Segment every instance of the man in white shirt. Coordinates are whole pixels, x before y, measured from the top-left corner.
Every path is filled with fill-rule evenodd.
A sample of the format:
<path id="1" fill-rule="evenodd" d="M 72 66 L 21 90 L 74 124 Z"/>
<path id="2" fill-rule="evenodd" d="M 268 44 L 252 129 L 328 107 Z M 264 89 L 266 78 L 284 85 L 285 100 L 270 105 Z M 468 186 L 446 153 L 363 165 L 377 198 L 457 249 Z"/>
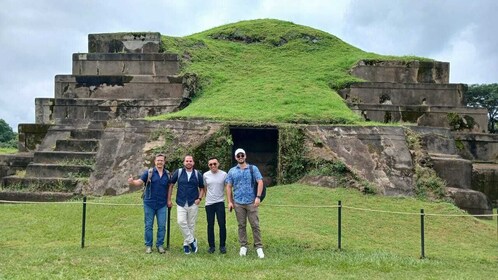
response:
<path id="1" fill-rule="evenodd" d="M 220 245 L 219 249 L 221 254 L 226 254 L 226 221 L 224 195 L 225 185 L 225 181 L 227 174 L 225 171 L 219 169 L 219 163 L 217 157 L 213 157 L 208 160 L 209 171 L 208 171 L 203 174 L 204 185 L 207 190 L 206 193 L 206 201 L 205 206 L 207 221 L 207 232 L 209 248 L 208 253 L 215 253 L 215 242 L 214 231 L 215 215 L 218 222 L 219 230 Z"/>

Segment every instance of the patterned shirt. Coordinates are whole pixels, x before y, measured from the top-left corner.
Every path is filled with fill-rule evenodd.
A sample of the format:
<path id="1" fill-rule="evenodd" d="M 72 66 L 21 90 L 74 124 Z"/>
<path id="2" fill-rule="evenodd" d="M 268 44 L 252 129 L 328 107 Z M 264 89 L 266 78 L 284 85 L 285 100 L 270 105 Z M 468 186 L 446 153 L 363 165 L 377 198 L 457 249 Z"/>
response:
<path id="1" fill-rule="evenodd" d="M 254 203 L 255 198 L 254 189 L 254 185 L 251 181 L 251 174 L 249 164 L 247 164 L 245 169 L 241 169 L 239 165 L 231 168 L 228 173 L 227 178 L 225 182 L 232 185 L 234 199 L 236 204 L 241 204 L 245 205 Z M 262 180 L 262 176 L 258 168 L 253 164 L 253 172 L 254 180 Z"/>

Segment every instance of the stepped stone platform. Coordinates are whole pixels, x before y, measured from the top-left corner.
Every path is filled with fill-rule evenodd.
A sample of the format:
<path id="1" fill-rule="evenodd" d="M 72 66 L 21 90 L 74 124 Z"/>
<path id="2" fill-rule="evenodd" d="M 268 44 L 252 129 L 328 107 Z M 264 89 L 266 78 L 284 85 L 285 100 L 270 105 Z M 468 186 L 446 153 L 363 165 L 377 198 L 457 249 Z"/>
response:
<path id="1" fill-rule="evenodd" d="M 36 98 L 36 125 L 20 125 L 20 137 L 26 150 L 32 151 L 31 158 L 23 163 L 26 176 L 16 176 L 11 172 L 2 178 L 3 189 L 0 200 L 18 193 L 21 199 L 42 199 L 43 194 L 58 193 L 46 199 L 69 198 L 76 194 L 117 195 L 136 190 L 125 183 L 130 173 L 138 175 L 157 149 L 165 150 L 166 155 L 176 153 L 181 148 L 199 147 L 222 128 L 225 124 L 200 120 L 176 121 L 146 121 L 137 119 L 183 109 L 195 93 L 196 75 L 178 75 L 180 65 L 178 55 L 162 53 L 160 33 L 92 34 L 88 36 L 89 53 L 72 54 L 73 66 L 71 75 L 56 75 L 54 98 Z M 494 156 L 485 157 L 482 150 L 495 151 L 495 141 L 474 141 L 478 134 L 463 134 L 456 139 L 448 114 L 457 115 L 463 124 L 471 120 L 474 125 L 465 129 L 483 133 L 487 127 L 484 110 L 463 107 L 464 84 L 449 84 L 449 63 L 412 61 L 413 62 L 362 61 L 350 70 L 352 74 L 367 81 L 363 83 L 355 83 L 340 92 L 352 109 L 368 119 L 383 122 L 405 122 L 419 125 L 413 128 L 421 137 L 436 172 L 448 182 L 448 194 L 461 207 L 473 213 L 489 213 L 491 208 L 486 195 L 475 189 L 475 178 L 480 173 L 479 182 L 496 182 L 489 179 L 497 174 L 493 167 L 475 165 L 477 158 L 489 160 Z M 413 195 L 415 183 L 413 157 L 407 146 L 406 127 L 358 127 L 318 125 L 303 125 L 298 127 L 305 135 L 305 145 L 312 150 L 310 154 L 324 160 L 339 159 L 359 176 L 377 185 L 381 193 L 395 196 Z M 275 152 L 260 152 L 260 160 L 278 160 Z M 163 139 L 153 140 L 150 134 L 167 132 Z M 477 142 L 480 146 L 479 151 L 474 150 Z"/>
<path id="2" fill-rule="evenodd" d="M 428 83 L 445 84 L 449 83 L 449 70 L 450 64 L 446 62 L 432 61 L 389 61 L 367 60 L 362 60 L 357 63 L 350 71 L 351 74 L 365 80 L 370 81 L 393 83 Z"/>
<path id="3" fill-rule="evenodd" d="M 136 33 L 101 34 L 89 34 L 88 39 L 89 53 L 77 53 L 72 56 L 73 64 L 72 75 L 55 75 L 55 87 L 54 98 L 36 98 L 36 124 L 19 124 L 20 142 L 20 150 L 34 151 L 24 158 L 15 155 L 12 159 L 1 160 L 7 167 L 2 177 L 2 185 L 4 189 L 0 194 L 0 199 L 11 198 L 16 194 L 25 199 L 39 200 L 44 199 L 52 200 L 67 199 L 86 188 L 90 175 L 95 172 L 96 159 L 100 149 L 100 143 L 108 122 L 150 116 L 178 110 L 190 102 L 191 95 L 195 94 L 195 77 L 191 75 L 186 78 L 178 75 L 179 69 L 179 58 L 177 54 L 163 53 L 161 47 L 161 34 L 140 32 Z M 12 162 L 23 162 L 18 169 L 13 166 Z M 15 175 L 18 170 L 24 170 L 25 174 Z M 41 193 L 38 197 L 30 192 Z"/>
<path id="4" fill-rule="evenodd" d="M 409 84 L 405 83 L 369 82 L 363 82 L 361 83 L 353 83 L 348 88 L 340 90 L 340 95 L 347 101 L 351 103 L 380 104 L 407 105 L 449 106 L 454 107 L 463 106 L 463 94 L 465 91 L 465 86 L 461 84 L 435 84 L 431 83 L 423 84 L 417 83 Z"/>
<path id="5" fill-rule="evenodd" d="M 119 53 L 74 53 L 73 57 L 72 74 L 84 76 L 97 75 L 111 76 L 116 75 L 140 75 L 163 76 L 176 75 L 179 71 L 179 59 L 177 54 L 163 53 L 140 53 L 142 54 L 132 53 L 127 54 Z"/>
<path id="6" fill-rule="evenodd" d="M 161 34 L 157 32 L 133 32 L 131 33 L 128 32 L 124 33 L 112 33 L 90 34 L 88 36 L 88 49 L 89 53 L 159 53 L 161 50 Z"/>
<path id="7" fill-rule="evenodd" d="M 138 75 L 116 76 L 85 76 L 63 75 L 57 75 L 55 78 L 55 98 L 102 98 L 111 99 L 109 98 L 131 99 L 178 98 L 183 97 L 183 87 L 181 78 L 171 76 L 148 76 Z"/>

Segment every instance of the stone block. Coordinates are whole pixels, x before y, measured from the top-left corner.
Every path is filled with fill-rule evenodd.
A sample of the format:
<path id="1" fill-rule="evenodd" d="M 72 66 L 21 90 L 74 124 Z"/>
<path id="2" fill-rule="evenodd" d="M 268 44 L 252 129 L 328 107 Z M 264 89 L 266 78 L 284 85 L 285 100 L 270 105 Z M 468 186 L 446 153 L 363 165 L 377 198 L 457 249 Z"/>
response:
<path id="1" fill-rule="evenodd" d="M 26 170 L 26 178 L 71 178 L 75 179 L 78 178 L 89 177 L 93 170 L 93 166 L 78 165 L 62 164 L 34 163 L 30 163 Z"/>
<path id="2" fill-rule="evenodd" d="M 308 146 L 311 150 L 310 154 L 319 155 L 320 158 L 331 159 L 338 158 L 354 171 L 358 175 L 369 181 L 374 183 L 380 187 L 380 193 L 387 195 L 413 195 L 413 165 L 411 155 L 408 149 L 403 129 L 399 127 L 357 127 L 335 126 L 309 126 L 305 128 L 306 133 L 310 139 L 320 139 L 324 145 L 323 147 L 315 147 L 309 143 Z"/>
<path id="3" fill-rule="evenodd" d="M 99 142 L 99 140 L 86 139 L 80 140 L 82 139 L 61 139 L 56 141 L 56 144 L 55 151 L 61 151 L 84 152 L 94 152 L 98 150 Z"/>
<path id="4" fill-rule="evenodd" d="M 492 206 L 486 195 L 478 191 L 468 189 L 452 188 L 447 188 L 447 193 L 450 198 L 454 201 L 455 205 L 471 214 L 478 215 L 487 215 L 492 214 Z M 491 217 L 486 218 L 491 220 Z"/>
<path id="5" fill-rule="evenodd" d="M 472 163 L 471 161 L 459 158 L 449 155 L 433 155 L 432 153 L 431 157 L 434 169 L 439 177 L 446 181 L 448 187 L 464 189 L 471 189 L 472 167 Z"/>
<path id="6" fill-rule="evenodd" d="M 495 207 L 498 207 L 498 164 L 483 164 L 473 163 L 472 182 L 472 189 L 484 193 L 495 205 Z"/>
<path id="7" fill-rule="evenodd" d="M 348 88 L 343 89 L 339 91 L 340 95 L 349 103 L 356 104 L 380 104 L 406 106 L 419 105 L 438 106 L 463 107 L 463 95 L 466 89 L 465 85 L 461 84 L 418 84 L 414 83 L 408 84 L 377 82 L 360 82 L 351 84 Z"/>
<path id="8" fill-rule="evenodd" d="M 498 163 L 498 134 L 471 133 L 459 132 L 452 132 L 454 136 L 458 154 L 462 157 L 473 161 L 482 162 L 491 162 Z"/>
<path id="9" fill-rule="evenodd" d="M 112 54 L 94 53 L 77 53 L 73 55 L 72 75 L 101 75 L 105 76 L 120 75 L 142 75 L 163 76 L 174 75 L 178 73 L 179 69 L 179 62 L 177 54 L 157 53 L 137 54 L 133 53 L 129 54 L 116 53 Z"/>
<path id="10" fill-rule="evenodd" d="M 350 71 L 351 74 L 357 77 L 373 82 L 404 83 L 430 83 L 445 84 L 449 82 L 449 63 L 445 62 L 431 61 L 385 61 L 363 60 L 356 64 Z"/>
<path id="11" fill-rule="evenodd" d="M 349 108 L 368 121 L 374 121 L 386 123 L 415 123 L 420 126 L 448 128 L 455 130 L 481 132 L 487 132 L 487 114 L 486 109 L 481 108 L 463 107 L 414 105 L 408 106 L 409 105 L 402 106 L 382 104 L 349 104 Z"/>
<path id="12" fill-rule="evenodd" d="M 96 156 L 96 152 L 86 152 L 64 151 L 42 151 L 34 153 L 33 162 L 38 163 L 53 163 L 51 164 L 58 163 L 72 163 L 74 164 L 78 162 L 82 162 L 87 164 L 93 162 Z"/>
<path id="13" fill-rule="evenodd" d="M 55 78 L 55 98 L 84 98 L 107 99 L 145 99 L 143 100 L 170 98 L 182 98 L 183 94 L 183 83 L 170 82 L 170 78 L 163 76 L 82 76 L 57 75 Z"/>
<path id="14" fill-rule="evenodd" d="M 158 53 L 161 49 L 161 34 L 157 32 L 128 32 L 124 33 L 112 33 L 90 34 L 88 36 L 88 52 L 91 53 Z"/>
<path id="15" fill-rule="evenodd" d="M 19 133 L 18 141 L 18 148 L 19 152 L 27 152 L 36 150 L 42 142 L 46 135 L 49 129 L 53 125 L 49 124 L 38 123 L 34 124 L 18 124 L 18 135 Z"/>

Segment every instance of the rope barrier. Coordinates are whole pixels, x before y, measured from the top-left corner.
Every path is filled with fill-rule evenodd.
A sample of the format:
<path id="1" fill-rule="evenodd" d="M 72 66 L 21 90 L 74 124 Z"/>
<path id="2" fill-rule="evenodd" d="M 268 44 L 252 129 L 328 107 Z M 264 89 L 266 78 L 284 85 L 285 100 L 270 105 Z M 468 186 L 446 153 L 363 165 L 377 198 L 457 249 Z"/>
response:
<path id="1" fill-rule="evenodd" d="M 354 210 L 370 212 L 375 212 L 392 214 L 409 215 L 415 215 L 419 216 L 422 214 L 420 213 L 393 211 L 355 207 L 343 205 L 340 207 Z M 280 205 L 264 204 L 260 204 L 264 207 L 291 208 L 338 208 L 338 205 Z M 21 201 L 16 201 L 0 200 L 0 203 L 15 204 L 79 204 L 84 203 L 81 201 L 52 202 Z M 477 217 L 493 217 L 498 216 L 498 214 L 449 214 L 429 213 L 425 213 L 422 215 L 429 216 L 434 216 L 457 217 L 466 217 L 470 216 Z M 86 204 L 95 205 L 122 206 L 141 206 L 144 204 L 140 203 L 136 204 L 118 203 L 92 202 L 86 202 Z M 201 208 L 203 206 L 198 206 Z"/>

